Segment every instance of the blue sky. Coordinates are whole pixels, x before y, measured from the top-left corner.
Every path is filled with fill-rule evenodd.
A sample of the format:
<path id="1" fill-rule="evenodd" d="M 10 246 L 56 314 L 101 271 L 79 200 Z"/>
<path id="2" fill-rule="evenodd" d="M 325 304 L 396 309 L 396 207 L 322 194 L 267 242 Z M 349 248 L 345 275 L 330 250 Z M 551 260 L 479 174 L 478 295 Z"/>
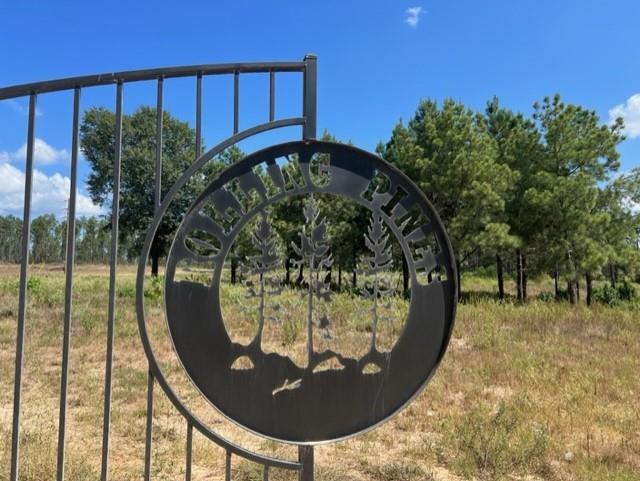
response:
<path id="1" fill-rule="evenodd" d="M 504 106 L 530 114 L 533 102 L 558 91 L 566 100 L 594 109 L 606 123 L 611 112 L 627 117 L 629 138 L 620 147 L 623 171 L 640 165 L 640 51 L 639 44 L 640 4 L 637 0 L 611 1 L 582 0 L 490 1 L 465 0 L 355 1 L 237 1 L 179 2 L 3 2 L 0 7 L 3 28 L 0 34 L 0 86 L 76 75 L 165 66 L 236 61 L 298 60 L 311 51 L 319 57 L 319 133 L 325 128 L 340 138 L 372 151 L 378 141 L 387 139 L 396 121 L 410 118 L 420 99 L 452 97 L 480 110 L 491 96 L 498 95 Z M 71 93 L 39 96 L 37 134 L 39 141 L 33 213 L 52 212 L 63 214 L 69 170 Z M 26 98 L 0 103 L 0 214 L 21 214 L 26 116 Z M 203 132 L 207 146 L 231 133 L 231 78 L 206 79 Z M 266 76 L 241 79 L 241 128 L 266 116 Z M 181 79 L 166 82 L 165 107 L 180 118 L 192 122 L 194 81 Z M 278 116 L 296 115 L 300 107 L 300 81 L 295 74 L 278 77 Z M 153 82 L 125 88 L 125 111 L 154 102 L 155 92 Z M 93 105 L 113 106 L 114 88 L 108 85 L 83 93 L 83 108 Z M 242 145 L 248 151 L 267 143 L 300 137 L 299 129 L 292 129 Z M 84 195 L 80 200 L 80 213 L 98 212 Z M 81 163 L 82 182 L 88 173 L 87 164 Z"/>

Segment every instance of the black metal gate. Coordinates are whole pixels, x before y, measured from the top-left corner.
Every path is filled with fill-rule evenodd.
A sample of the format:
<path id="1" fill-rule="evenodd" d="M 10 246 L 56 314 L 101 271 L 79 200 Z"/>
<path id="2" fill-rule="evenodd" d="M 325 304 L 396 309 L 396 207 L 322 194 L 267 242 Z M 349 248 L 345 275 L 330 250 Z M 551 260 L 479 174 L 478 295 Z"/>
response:
<path id="1" fill-rule="evenodd" d="M 57 480 L 62 481 L 65 476 L 65 437 L 67 421 L 70 345 L 75 246 L 76 198 L 79 154 L 80 98 L 83 90 L 102 85 L 115 85 L 115 149 L 113 153 L 113 193 L 111 219 L 111 240 L 107 325 L 106 361 L 104 378 L 103 427 L 100 481 L 109 480 L 110 436 L 114 347 L 114 326 L 116 319 L 116 277 L 118 273 L 118 240 L 120 173 L 123 129 L 123 97 L 126 84 L 139 81 L 157 80 L 157 105 L 155 172 L 155 212 L 161 207 L 162 136 L 164 80 L 181 77 L 192 77 L 196 83 L 195 114 L 196 147 L 193 164 L 189 171 L 194 171 L 210 158 L 242 140 L 260 133 L 289 126 L 302 126 L 302 139 L 314 139 L 316 135 L 316 56 L 308 55 L 300 62 L 240 63 L 188 66 L 112 73 L 79 77 L 0 88 L 0 100 L 29 96 L 23 220 L 15 360 L 15 380 L 13 400 L 10 481 L 18 481 L 20 462 L 21 401 L 26 320 L 28 315 L 27 304 L 27 286 L 29 278 L 29 245 L 34 166 L 34 149 L 36 137 L 36 104 L 39 96 L 52 92 L 74 91 L 73 106 L 71 166 L 66 253 L 64 307 L 64 328 L 61 365 L 62 369 L 60 391 L 57 460 Z M 269 478 L 269 467 L 297 471 L 301 480 L 311 480 L 313 476 L 313 446 L 300 446 L 298 460 L 277 459 L 248 450 L 226 439 L 209 428 L 178 403 L 172 400 L 187 424 L 186 439 L 185 480 L 191 480 L 193 429 L 226 450 L 225 479 L 231 480 L 231 457 L 236 456 L 263 465 L 263 479 Z M 202 78 L 214 75 L 233 75 L 233 135 L 206 152 L 202 152 Z M 239 130 L 239 77 L 256 73 L 269 74 L 269 121 L 243 130 Z M 277 119 L 275 109 L 276 73 L 295 72 L 302 74 L 302 111 L 300 116 Z M 151 477 L 154 386 L 157 381 L 151 368 L 148 376 L 144 470 L 144 480 Z"/>
<path id="2" fill-rule="evenodd" d="M 109 271 L 100 480 L 109 479 L 117 289 L 121 176 L 123 141 L 123 99 L 125 84 L 145 80 L 157 81 L 153 210 L 138 265 L 135 293 L 138 327 L 147 362 L 144 480 L 151 479 L 154 420 L 154 388 L 157 383 L 186 424 L 185 479 L 191 480 L 194 429 L 225 450 L 225 480 L 231 480 L 233 456 L 259 464 L 265 481 L 271 467 L 295 471 L 301 481 L 313 480 L 314 445 L 344 439 L 370 430 L 399 413 L 426 386 L 443 357 L 452 331 L 457 299 L 457 278 L 452 247 L 439 216 L 422 191 L 411 179 L 376 155 L 345 144 L 316 140 L 316 57 L 308 54 L 302 62 L 205 65 L 118 73 L 53 81 L 0 89 L 0 100 L 29 95 L 22 247 L 18 301 L 10 481 L 18 481 L 20 466 L 21 414 L 28 290 L 31 205 L 34 175 L 36 100 L 48 92 L 73 90 L 71 173 L 67 225 L 62 352 L 57 454 L 57 481 L 64 480 L 71 343 L 72 302 L 76 233 L 76 206 L 80 132 L 80 98 L 83 88 L 115 83 L 115 112 Z M 147 324 L 145 293 L 146 265 L 163 218 L 181 190 L 214 158 L 242 140 L 264 132 L 290 126 L 302 126 L 302 140 L 278 144 L 259 150 L 221 171 L 192 199 L 181 199 L 179 220 L 167 258 L 164 288 L 164 314 L 172 351 L 197 393 L 227 419 L 251 433 L 298 446 L 298 460 L 271 457 L 243 447 L 215 431 L 184 402 L 157 359 Z M 371 304 L 361 308 L 371 315 L 370 335 L 365 351 L 348 354 L 323 342 L 332 340 L 330 315 L 332 248 L 327 235 L 328 225 L 319 205 L 332 212 L 341 201 L 351 202 L 370 223 L 340 243 L 355 246 L 360 233 L 371 255 L 354 261 L 353 270 L 369 277 L 368 285 L 353 295 Z M 262 335 L 267 317 L 277 324 L 277 315 L 265 315 L 265 309 L 281 310 L 274 299 L 289 283 L 269 274 L 282 264 L 271 229 L 273 208 L 280 204 L 291 214 L 293 202 L 301 202 L 297 220 L 302 223 L 284 263 L 287 275 L 292 264 L 298 267 L 303 302 L 290 302 L 287 311 L 305 305 L 306 364 L 295 362 L 290 353 L 263 349 Z M 164 93 L 164 80 L 179 77 L 195 77 L 195 150 L 192 162 L 162 196 Z M 245 227 L 258 254 L 244 256 L 246 271 L 256 280 L 245 280 L 245 298 L 260 298 L 257 314 L 257 332 L 250 342 L 234 340 L 223 321 L 221 280 L 227 259 Z M 233 135 L 202 153 L 202 79 L 211 75 L 233 75 Z M 256 73 L 269 74 L 268 122 L 239 130 L 240 76 Z M 302 115 L 275 119 L 276 74 L 284 72 L 302 73 Z M 183 263 L 189 266 L 200 263 L 211 276 L 205 280 L 177 276 L 176 266 Z M 392 320 L 401 320 L 393 341 L 382 347 L 378 319 Z M 401 257 L 404 281 L 402 290 L 395 290 L 384 274 Z M 392 309 L 390 300 L 382 301 L 395 291 L 405 307 Z M 248 367 L 234 367 L 243 358 Z"/>

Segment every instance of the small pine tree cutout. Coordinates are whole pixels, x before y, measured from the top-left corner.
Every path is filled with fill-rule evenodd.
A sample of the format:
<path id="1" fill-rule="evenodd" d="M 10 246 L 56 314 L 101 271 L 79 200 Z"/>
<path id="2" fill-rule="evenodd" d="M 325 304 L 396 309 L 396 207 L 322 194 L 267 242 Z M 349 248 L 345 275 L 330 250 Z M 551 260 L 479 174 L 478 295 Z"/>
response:
<path id="1" fill-rule="evenodd" d="M 304 279 L 307 283 L 307 291 L 305 295 L 307 299 L 307 350 L 308 366 L 314 362 L 313 330 L 315 326 L 323 330 L 325 336 L 329 336 L 330 321 L 326 315 L 322 315 L 319 319 L 315 319 L 316 302 L 321 301 L 328 302 L 331 298 L 330 286 L 328 280 L 328 273 L 333 262 L 327 238 L 327 227 L 326 218 L 320 218 L 319 201 L 311 193 L 303 209 L 305 223 L 299 235 L 300 239 L 299 245 L 292 241 L 292 248 L 298 258 L 293 260 L 294 267 L 303 267 L 305 274 Z"/>
<path id="2" fill-rule="evenodd" d="M 279 304 L 269 304 L 268 299 L 281 293 L 282 287 L 280 280 L 274 273 L 282 263 L 277 247 L 277 236 L 270 224 L 267 213 L 263 212 L 258 220 L 250 237 L 251 244 L 259 254 L 247 257 L 246 262 L 242 267 L 244 272 L 249 274 L 245 283 L 247 290 L 247 298 L 258 299 L 259 303 L 258 310 L 258 330 L 251 344 L 255 344 L 261 349 L 265 321 L 279 322 L 275 314 L 279 309 Z M 273 315 L 267 315 L 268 311 Z"/>
<path id="3" fill-rule="evenodd" d="M 371 313 L 372 317 L 371 342 L 370 350 L 373 352 L 378 350 L 377 345 L 378 327 L 379 321 L 385 319 L 381 312 L 381 307 L 390 308 L 389 303 L 382 303 L 394 292 L 389 279 L 382 274 L 391 269 L 393 265 L 392 247 L 389 238 L 389 234 L 381 216 L 375 212 L 371 217 L 367 232 L 364 236 L 366 248 L 370 251 L 370 255 L 363 257 L 360 272 L 370 279 L 364 291 L 364 297 L 372 301 Z"/>

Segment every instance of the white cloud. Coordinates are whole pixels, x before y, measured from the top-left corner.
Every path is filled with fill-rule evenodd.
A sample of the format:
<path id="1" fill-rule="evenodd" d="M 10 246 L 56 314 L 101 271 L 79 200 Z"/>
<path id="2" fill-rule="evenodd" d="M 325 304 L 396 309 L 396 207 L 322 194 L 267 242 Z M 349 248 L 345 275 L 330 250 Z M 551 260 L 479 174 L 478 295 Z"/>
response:
<path id="1" fill-rule="evenodd" d="M 36 138 L 34 141 L 34 161 L 36 165 L 49 165 L 61 162 L 67 162 L 70 158 L 70 153 L 65 149 L 56 149 L 40 138 Z M 4 151 L 0 151 L 0 163 L 11 162 L 24 162 L 26 158 L 27 143 L 25 142 L 20 148 L 13 152 Z"/>
<path id="2" fill-rule="evenodd" d="M 405 12 L 406 16 L 404 20 L 411 28 L 416 28 L 420 20 L 421 14 L 422 16 L 425 12 L 422 6 L 409 7 Z"/>
<path id="3" fill-rule="evenodd" d="M 2 102 L 12 110 L 21 114 L 28 115 L 28 107 L 24 105 L 15 99 L 9 99 Z M 42 113 L 36 106 L 36 115 L 37 117 L 42 115 Z"/>
<path id="4" fill-rule="evenodd" d="M 48 176 L 34 168 L 33 179 L 32 202 L 32 218 L 45 213 L 52 213 L 59 217 L 65 216 L 71 183 L 69 178 L 58 173 Z M 23 171 L 8 163 L 0 164 L 0 208 L 0 215 L 12 214 L 21 217 L 23 211 L 25 175 Z M 102 208 L 94 204 L 88 196 L 78 193 L 76 210 L 78 216 L 91 216 L 103 213 Z"/>
<path id="5" fill-rule="evenodd" d="M 632 138 L 640 137 L 640 93 L 637 93 L 628 98 L 624 104 L 617 105 L 608 111 L 610 123 L 614 122 L 616 118 L 620 117 L 623 118 L 625 126 L 624 133 L 627 137 Z"/>

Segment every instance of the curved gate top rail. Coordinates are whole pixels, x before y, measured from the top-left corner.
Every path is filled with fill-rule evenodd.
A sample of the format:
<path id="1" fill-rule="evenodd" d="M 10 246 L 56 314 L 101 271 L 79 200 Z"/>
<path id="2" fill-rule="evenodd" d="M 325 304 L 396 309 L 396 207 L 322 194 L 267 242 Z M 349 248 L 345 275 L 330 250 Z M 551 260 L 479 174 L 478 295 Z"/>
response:
<path id="1" fill-rule="evenodd" d="M 162 139 L 164 79 L 183 77 L 196 77 L 195 146 L 194 165 L 208 156 L 202 152 L 202 76 L 227 74 L 234 76 L 233 101 L 233 135 L 217 146 L 221 149 L 260 132 L 293 125 L 301 125 L 303 139 L 314 139 L 316 135 L 316 98 L 317 72 L 315 55 L 306 55 L 303 61 L 211 64 L 141 70 L 76 77 L 11 86 L 0 88 L 0 100 L 29 96 L 29 110 L 27 132 L 21 259 L 18 299 L 11 451 L 10 481 L 17 481 L 19 476 L 20 420 L 24 346 L 27 311 L 27 286 L 29 270 L 29 247 L 36 130 L 36 102 L 39 94 L 74 90 L 71 135 L 71 164 L 65 259 L 65 284 L 57 465 L 57 481 L 64 481 L 65 455 L 65 439 L 71 330 L 73 277 L 75 254 L 75 232 L 78 161 L 80 149 L 80 98 L 82 89 L 103 85 L 115 85 L 115 143 L 113 155 L 113 194 L 111 212 L 110 260 L 102 451 L 100 480 L 105 481 L 109 478 L 109 456 L 111 409 L 111 396 L 116 310 L 116 282 L 118 251 L 119 195 L 123 124 L 123 100 L 124 84 L 138 81 L 157 80 L 155 175 L 155 213 L 161 206 Z M 188 422 L 186 445 L 185 480 L 191 480 L 192 431 L 194 427 L 226 450 L 226 466 L 225 479 L 230 480 L 231 454 L 262 464 L 264 468 L 264 479 L 268 479 L 269 467 L 298 470 L 300 480 L 313 480 L 313 447 L 300 445 L 298 461 L 273 458 L 249 451 L 232 443 L 192 422 Z M 246 73 L 269 73 L 269 122 L 239 131 L 239 76 Z M 276 72 L 298 72 L 303 75 L 302 90 L 302 115 L 298 117 L 276 119 L 275 112 Z M 149 481 L 151 473 L 151 447 L 153 425 L 154 375 L 149 371 L 147 396 L 144 479 Z"/>
<path id="2" fill-rule="evenodd" d="M 30 83 L 0 88 L 0 100 L 42 93 L 111 84 L 122 82 L 126 83 L 131 82 L 150 80 L 161 78 L 175 78 L 199 75 L 203 76 L 236 73 L 304 72 L 308 68 L 308 59 L 314 59 L 314 55 L 307 55 L 304 61 L 298 62 L 254 62 L 242 63 L 208 64 L 147 69 L 81 76 Z"/>

